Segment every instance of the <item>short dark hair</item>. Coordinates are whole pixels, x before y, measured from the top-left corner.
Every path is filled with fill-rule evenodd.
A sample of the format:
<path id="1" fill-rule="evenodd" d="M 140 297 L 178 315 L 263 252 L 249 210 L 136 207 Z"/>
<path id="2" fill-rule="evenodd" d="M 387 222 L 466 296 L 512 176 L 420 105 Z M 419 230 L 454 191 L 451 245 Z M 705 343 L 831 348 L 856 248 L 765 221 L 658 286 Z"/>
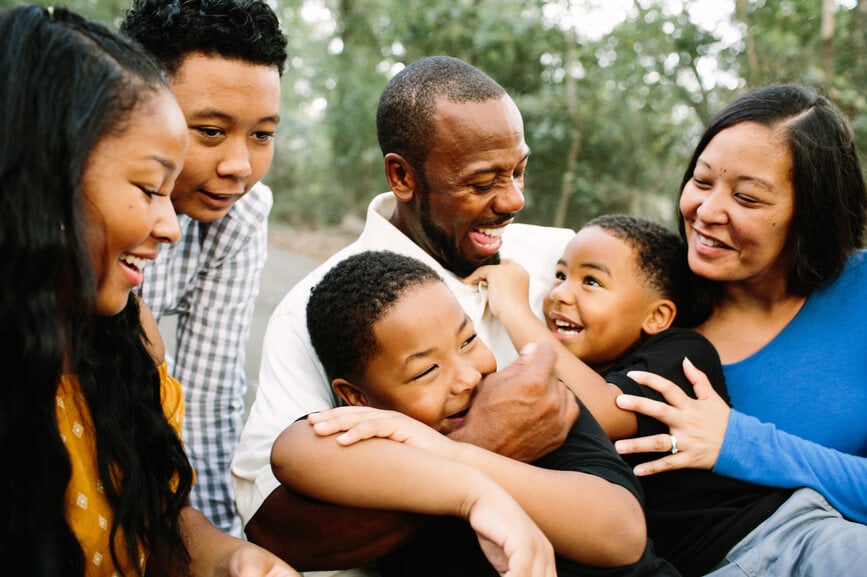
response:
<path id="1" fill-rule="evenodd" d="M 186 57 L 196 52 L 275 67 L 282 74 L 287 56 L 286 48 L 287 40 L 272 9 L 263 0 L 134 0 L 120 28 L 121 32 L 139 43 L 160 61 L 169 74 L 174 75 Z"/>
<path id="2" fill-rule="evenodd" d="M 447 56 L 432 56 L 417 60 L 402 70 L 390 80 L 382 93 L 378 104 L 376 121 L 378 141 L 383 154 L 395 153 L 400 155 L 423 176 L 423 166 L 430 150 L 430 145 L 435 129 L 432 119 L 437 100 L 444 97 L 454 103 L 485 102 L 502 97 L 506 93 L 503 87 L 482 71 L 459 59 Z"/>
<path id="3" fill-rule="evenodd" d="M 584 228 L 595 226 L 600 228 L 626 243 L 633 249 L 638 276 L 647 288 L 674 302 L 677 310 L 675 324 L 679 326 L 692 326 L 697 324 L 693 314 L 690 294 L 691 286 L 686 244 L 675 232 L 647 218 L 622 214 L 610 214 L 594 218 L 585 224 Z"/>
<path id="4" fill-rule="evenodd" d="M 681 191 L 692 178 L 698 158 L 712 139 L 720 132 L 739 123 L 752 122 L 779 131 L 789 148 L 793 162 L 791 178 L 794 190 L 795 206 L 789 234 L 788 245 L 794 253 L 794 263 L 788 279 L 789 290 L 796 294 L 807 295 L 835 279 L 842 270 L 850 254 L 862 245 L 867 213 L 867 192 L 852 131 L 844 116 L 829 100 L 811 88 L 794 84 L 786 84 L 755 89 L 735 99 L 718 114 L 701 137 L 683 177 Z M 685 235 L 683 215 L 679 214 L 680 234 Z"/>
<path id="5" fill-rule="evenodd" d="M 347 258 L 328 271 L 312 290 L 307 306 L 307 325 L 312 344 L 330 380 L 340 377 L 357 380 L 363 377 L 369 361 L 379 348 L 373 330 L 375 323 L 384 317 L 407 291 L 431 282 L 443 282 L 438 274 L 429 266 L 416 259 L 387 251 L 366 251 Z"/>

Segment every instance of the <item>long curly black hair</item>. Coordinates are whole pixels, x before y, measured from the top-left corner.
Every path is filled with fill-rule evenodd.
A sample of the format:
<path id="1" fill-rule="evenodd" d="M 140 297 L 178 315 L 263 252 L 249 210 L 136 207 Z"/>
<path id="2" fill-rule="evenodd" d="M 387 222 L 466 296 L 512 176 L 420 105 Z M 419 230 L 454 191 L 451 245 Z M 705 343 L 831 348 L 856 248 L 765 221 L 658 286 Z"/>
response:
<path id="1" fill-rule="evenodd" d="M 70 459 L 59 434 L 55 411 L 57 385 L 64 370 L 77 374 L 96 430 L 99 475 L 113 511 L 111 556 L 116 566 L 122 554 L 134 561 L 139 558 L 139 544 L 154 558 L 173 560 L 183 569 L 190 561 L 181 539 L 178 520 L 191 486 L 192 472 L 180 441 L 162 413 L 158 370 L 147 348 L 135 296 L 116 316 L 106 317 L 95 314 L 96 279 L 86 245 L 80 180 L 90 152 L 105 135 L 124 133 L 131 110 L 166 87 L 160 68 L 137 48 L 106 29 L 65 10 L 23 6 L 0 13 L 0 189 L 0 314 L 0 365 L 7 372 L 0 385 L 0 458 L 6 467 L 0 485 L 6 504 L 0 520 L 0 566 L 10 574 L 39 576 L 84 575 L 84 554 L 65 517 L 65 492 L 71 476 Z M 124 552 L 117 551 L 113 537 L 122 531 Z"/>

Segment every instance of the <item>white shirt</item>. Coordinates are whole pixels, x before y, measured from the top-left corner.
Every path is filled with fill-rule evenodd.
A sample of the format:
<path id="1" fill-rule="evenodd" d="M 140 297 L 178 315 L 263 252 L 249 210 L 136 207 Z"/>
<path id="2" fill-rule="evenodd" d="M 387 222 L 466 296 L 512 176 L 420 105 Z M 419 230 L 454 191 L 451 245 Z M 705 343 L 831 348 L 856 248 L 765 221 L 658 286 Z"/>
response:
<path id="1" fill-rule="evenodd" d="M 337 253 L 295 285 L 279 304 L 270 318 L 264 338 L 258 389 L 232 465 L 235 494 L 239 512 L 245 525 L 279 483 L 271 471 L 270 452 L 276 437 L 297 419 L 312 412 L 334 407 L 340 404 L 310 342 L 306 324 L 306 306 L 310 291 L 335 264 L 351 255 L 367 250 L 388 250 L 418 259 L 432 267 L 444 280 L 474 323 L 477 334 L 493 352 L 501 369 L 517 359 L 517 353 L 502 325 L 489 313 L 485 288 L 466 285 L 389 222 L 397 204 L 393 194 L 389 192 L 376 196 L 369 206 L 364 230 L 357 240 Z M 502 257 L 515 260 L 528 271 L 530 278 L 530 303 L 537 315 L 542 317 L 542 301 L 553 280 L 556 263 L 574 232 L 570 230 L 511 223 L 503 234 Z"/>

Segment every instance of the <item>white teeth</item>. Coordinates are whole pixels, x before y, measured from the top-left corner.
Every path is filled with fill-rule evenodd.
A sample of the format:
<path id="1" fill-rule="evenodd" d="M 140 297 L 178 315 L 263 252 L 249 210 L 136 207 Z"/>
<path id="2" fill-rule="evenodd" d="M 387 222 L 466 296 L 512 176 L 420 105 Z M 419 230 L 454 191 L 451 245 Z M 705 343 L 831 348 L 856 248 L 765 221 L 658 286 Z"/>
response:
<path id="1" fill-rule="evenodd" d="M 130 254 L 126 254 L 121 257 L 122 261 L 133 266 L 141 270 L 146 266 L 148 262 L 146 259 L 140 258 Z"/>
<path id="2" fill-rule="evenodd" d="M 721 247 L 725 246 L 723 244 L 703 236 L 699 234 L 697 234 L 698 241 L 703 245 L 710 247 Z"/>
<path id="3" fill-rule="evenodd" d="M 559 333 L 564 334 L 578 334 L 582 329 L 574 324 L 564 321 L 558 320 L 554 320 L 553 323 Z"/>
<path id="4" fill-rule="evenodd" d="M 498 237 L 502 236 L 504 231 L 505 227 L 498 227 L 496 228 L 479 228 L 478 230 L 483 233 L 489 236 Z"/>

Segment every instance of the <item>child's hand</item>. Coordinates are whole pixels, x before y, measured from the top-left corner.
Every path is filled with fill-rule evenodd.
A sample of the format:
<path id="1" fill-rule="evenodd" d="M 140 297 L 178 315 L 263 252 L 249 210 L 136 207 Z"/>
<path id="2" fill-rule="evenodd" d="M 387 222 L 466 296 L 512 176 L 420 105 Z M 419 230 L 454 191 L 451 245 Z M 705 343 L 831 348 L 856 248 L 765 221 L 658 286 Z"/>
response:
<path id="1" fill-rule="evenodd" d="M 396 441 L 445 457 L 452 458 L 455 443 L 439 432 L 412 418 L 398 412 L 359 406 L 344 406 L 309 415 L 308 419 L 317 435 L 327 436 L 343 432 L 336 438 L 339 444 L 346 446 L 371 438 L 384 438 Z"/>
<path id="2" fill-rule="evenodd" d="M 556 576 L 553 547 L 546 537 L 524 511 L 505 490 L 495 484 L 488 490 L 483 492 L 482 496 L 472 505 L 467 518 L 475 532 L 485 555 L 500 575 L 509 576 L 552 577 Z"/>
<path id="3" fill-rule="evenodd" d="M 300 577 L 300 574 L 275 555 L 266 550 L 251 543 L 246 543 L 234 552 L 229 560 L 228 573 L 229 577 Z"/>
<path id="4" fill-rule="evenodd" d="M 488 265 L 480 267 L 464 279 L 464 283 L 472 285 L 482 282 L 487 282 L 488 298 L 488 305 L 494 317 L 499 317 L 505 312 L 513 310 L 517 307 L 529 307 L 529 275 L 521 266 L 513 261 L 506 259 L 498 265 Z"/>

